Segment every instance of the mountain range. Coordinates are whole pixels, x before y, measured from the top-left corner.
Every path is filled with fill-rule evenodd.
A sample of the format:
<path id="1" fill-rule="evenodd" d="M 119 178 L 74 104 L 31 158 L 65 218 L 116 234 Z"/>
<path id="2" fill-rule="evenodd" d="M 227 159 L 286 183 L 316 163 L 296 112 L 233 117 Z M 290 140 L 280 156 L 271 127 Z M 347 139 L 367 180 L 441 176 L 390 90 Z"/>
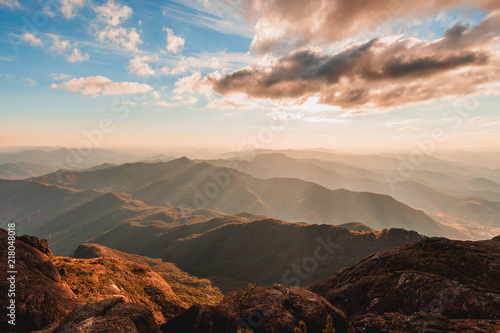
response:
<path id="1" fill-rule="evenodd" d="M 355 192 L 343 189 L 331 190 L 315 183 L 294 178 L 278 178 L 260 179 L 230 168 L 216 167 L 204 162 L 196 163 L 186 158 L 181 158 L 169 162 L 153 163 L 134 163 L 88 172 L 62 171 L 33 179 L 46 184 L 66 187 L 79 190 L 120 191 L 130 193 L 132 198 L 153 206 L 178 206 L 188 208 L 207 208 L 230 214 L 242 212 L 268 216 L 282 220 L 298 222 L 315 223 L 340 224 L 354 221 L 361 222 L 375 229 L 396 227 L 414 230 L 426 235 L 436 235 L 457 238 L 468 237 L 465 233 L 436 221 L 424 213 L 395 200 L 391 196 L 365 192 Z"/>

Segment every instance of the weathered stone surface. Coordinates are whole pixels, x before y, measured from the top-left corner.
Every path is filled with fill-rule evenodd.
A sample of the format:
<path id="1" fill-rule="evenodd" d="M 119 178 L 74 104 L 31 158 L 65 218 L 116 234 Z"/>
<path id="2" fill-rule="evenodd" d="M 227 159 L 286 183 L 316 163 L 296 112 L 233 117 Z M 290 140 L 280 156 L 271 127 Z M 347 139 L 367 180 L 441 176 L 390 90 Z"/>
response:
<path id="1" fill-rule="evenodd" d="M 373 255 L 357 264 L 342 270 L 330 277 L 312 285 L 307 289 L 322 296 L 347 314 L 359 329 L 365 322 L 370 324 L 366 327 L 385 325 L 392 320 L 399 318 L 404 322 L 409 318 L 414 321 L 419 317 L 423 324 L 429 320 L 429 316 L 437 316 L 442 319 L 484 320 L 488 319 L 495 320 L 500 319 L 500 242 L 492 241 L 454 241 L 441 238 L 430 238 L 425 240 Z M 380 319 L 389 313 L 393 313 L 391 319 Z M 418 317 L 418 313 L 431 314 Z"/>
<path id="2" fill-rule="evenodd" d="M 294 328 L 299 327 L 299 321 L 304 321 L 309 333 L 320 332 L 325 328 L 328 316 L 331 316 L 336 332 L 353 332 L 352 328 L 347 322 L 345 315 L 321 297 L 303 289 L 278 285 L 274 285 L 270 287 L 263 287 L 256 285 L 249 285 L 243 292 L 231 292 L 216 306 L 203 306 L 197 305 L 193 306 L 180 315 L 171 319 L 165 324 L 161 326 L 161 331 L 169 333 L 195 333 L 236 332 L 240 329 L 246 329 L 255 333 L 264 332 L 271 332 L 278 333 L 293 332 Z"/>
<path id="3" fill-rule="evenodd" d="M 28 332 L 42 328 L 62 318 L 82 303 L 72 291 L 67 284 L 63 283 L 52 259 L 52 255 L 46 241 L 27 236 L 16 237 L 16 261 L 15 265 L 16 275 L 16 321 L 15 332 Z M 5 309 L 9 300 L 6 296 L 9 287 L 6 283 L 7 275 L 7 231 L 0 228 L 0 258 L 0 290 L 1 295 L 0 300 L 2 309 Z M 7 323 L 8 317 L 2 315 L 0 319 L 0 331 L 4 332 L 13 331 L 12 327 Z"/>
<path id="4" fill-rule="evenodd" d="M 441 315 L 432 313 L 418 312 L 409 316 L 398 313 L 386 313 L 382 315 L 371 313 L 352 318 L 352 324 L 358 333 L 371 332 L 386 332 L 390 333 L 409 332 L 434 333 L 461 332 L 485 332 L 498 333 L 500 328 L 500 320 L 470 319 L 450 319 Z"/>
<path id="5" fill-rule="evenodd" d="M 79 298 L 87 303 L 91 303 L 119 296 L 125 297 L 129 301 L 146 305 L 152 310 L 158 322 L 163 324 L 168 319 L 180 313 L 188 307 L 172 290 L 168 283 L 146 265 L 112 258 L 76 259 L 64 257 L 56 257 L 54 261 L 63 281 L 67 283 Z"/>
<path id="6" fill-rule="evenodd" d="M 18 239 L 23 242 L 35 248 L 49 257 L 53 257 L 53 255 L 50 249 L 48 241 L 45 239 L 40 239 L 36 237 L 28 235 L 23 235 L 18 238 Z"/>
<path id="7" fill-rule="evenodd" d="M 124 298 L 112 298 L 95 303 L 84 305 L 77 308 L 57 324 L 38 332 L 39 333 L 79 333 L 83 332 L 94 333 L 105 333 L 109 332 L 128 333 L 152 333 L 159 332 L 153 313 L 145 306 L 141 304 L 131 303 L 124 302 Z"/>

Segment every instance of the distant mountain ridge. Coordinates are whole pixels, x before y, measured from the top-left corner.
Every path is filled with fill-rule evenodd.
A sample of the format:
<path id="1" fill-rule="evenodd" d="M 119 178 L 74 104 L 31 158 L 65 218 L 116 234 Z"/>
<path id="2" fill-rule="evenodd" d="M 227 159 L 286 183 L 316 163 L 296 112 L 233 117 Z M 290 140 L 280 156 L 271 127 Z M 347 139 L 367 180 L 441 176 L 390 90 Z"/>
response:
<path id="1" fill-rule="evenodd" d="M 132 197 L 153 206 L 180 206 L 195 208 L 203 207 L 220 211 L 230 214 L 235 214 L 243 211 L 289 221 L 337 224 L 358 221 L 376 229 L 395 227 L 411 229 L 427 235 L 444 235 L 456 238 L 468 237 L 459 231 L 436 221 L 426 215 L 395 200 L 389 196 L 365 192 L 361 193 L 344 190 L 333 191 L 319 185 L 297 179 L 287 178 L 258 179 L 232 169 L 216 167 L 206 163 L 196 163 L 186 158 L 182 158 L 164 163 L 142 163 L 130 164 L 89 172 L 80 172 L 66 171 L 59 175 L 53 174 L 37 178 L 41 182 L 80 189 L 95 189 L 111 191 L 124 191 L 132 194 Z"/>

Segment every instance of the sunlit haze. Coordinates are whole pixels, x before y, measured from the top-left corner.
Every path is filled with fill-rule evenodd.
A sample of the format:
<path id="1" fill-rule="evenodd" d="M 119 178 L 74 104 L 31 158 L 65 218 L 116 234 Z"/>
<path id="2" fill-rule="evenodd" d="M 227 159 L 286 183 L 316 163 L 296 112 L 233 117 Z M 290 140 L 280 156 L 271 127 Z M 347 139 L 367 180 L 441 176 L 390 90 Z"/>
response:
<path id="1" fill-rule="evenodd" d="M 1 0 L 0 5 L 1 23 L 0 32 L 0 147 L 77 147 L 94 135 L 93 148 L 201 149 L 230 151 L 255 148 L 286 149 L 323 148 L 362 153 L 412 150 L 439 131 L 444 138 L 436 143 L 436 149 L 500 150 L 500 81 L 499 44 L 500 14 L 498 1 L 447 1 L 445 6 L 428 0 L 417 2 L 377 0 L 359 10 L 348 4 L 336 5 L 338 1 L 230 1 L 220 0 L 196 1 L 87 1 L 83 0 L 39 1 Z"/>

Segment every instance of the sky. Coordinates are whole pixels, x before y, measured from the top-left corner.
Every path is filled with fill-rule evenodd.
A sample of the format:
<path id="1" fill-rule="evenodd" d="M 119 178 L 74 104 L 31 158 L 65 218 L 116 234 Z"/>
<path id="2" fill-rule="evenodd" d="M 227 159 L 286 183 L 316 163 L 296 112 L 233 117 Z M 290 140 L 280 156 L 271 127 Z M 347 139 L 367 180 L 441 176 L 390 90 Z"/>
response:
<path id="1" fill-rule="evenodd" d="M 40 1 L 0 0 L 0 146 L 60 146 L 82 148 L 121 148 L 245 150 L 256 148 L 324 148 L 365 153 L 432 148 L 477 150 L 500 149 L 500 2 L 496 0 L 462 1 L 354 0 L 241 0 L 129 1 L 56 0 Z"/>

